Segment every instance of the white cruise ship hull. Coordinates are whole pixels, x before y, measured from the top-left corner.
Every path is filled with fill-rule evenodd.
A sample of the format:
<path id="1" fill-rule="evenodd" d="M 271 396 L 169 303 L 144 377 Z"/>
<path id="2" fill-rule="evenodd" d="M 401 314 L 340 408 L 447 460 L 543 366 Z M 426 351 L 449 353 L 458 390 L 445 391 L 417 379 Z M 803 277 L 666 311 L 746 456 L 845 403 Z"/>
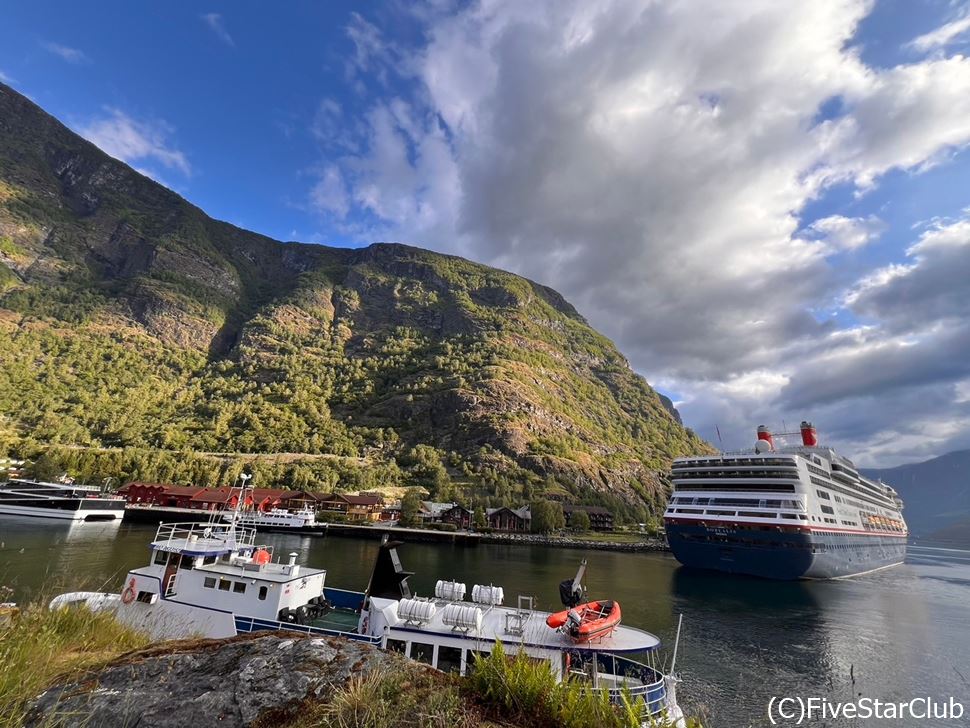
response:
<path id="1" fill-rule="evenodd" d="M 102 521 L 122 519 L 124 515 L 124 508 L 81 508 L 72 503 L 64 504 L 60 507 L 45 507 L 23 506 L 0 503 L 0 515 L 9 515 L 48 518 L 74 521 L 97 520 Z"/>

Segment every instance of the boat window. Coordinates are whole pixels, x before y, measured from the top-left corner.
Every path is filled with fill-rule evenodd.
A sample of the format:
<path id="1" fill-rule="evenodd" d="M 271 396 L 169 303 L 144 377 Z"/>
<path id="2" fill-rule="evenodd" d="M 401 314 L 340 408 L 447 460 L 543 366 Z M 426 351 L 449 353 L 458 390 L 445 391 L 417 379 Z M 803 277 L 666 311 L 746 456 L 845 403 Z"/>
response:
<path id="1" fill-rule="evenodd" d="M 236 593 L 241 594 L 245 593 L 246 589 L 246 584 L 243 582 L 233 582 L 233 592 Z"/>
<path id="2" fill-rule="evenodd" d="M 231 587 L 231 583 L 229 580 L 221 579 L 219 581 L 218 589 L 224 591 L 229 591 Z"/>
<path id="3" fill-rule="evenodd" d="M 485 651 L 468 650 L 466 657 L 466 674 L 470 674 L 474 670 L 476 662 L 479 660 L 486 659 L 489 653 Z"/>
<path id="4" fill-rule="evenodd" d="M 817 489 L 817 495 L 821 498 L 826 500 L 830 500 L 830 496 L 826 491 L 820 490 Z"/>
<path id="5" fill-rule="evenodd" d="M 156 550 L 154 558 L 154 563 L 158 565 L 165 565 L 168 560 L 168 553 L 160 550 Z"/>
<path id="6" fill-rule="evenodd" d="M 433 660 L 433 645 L 419 642 L 411 642 L 410 655 L 410 659 L 427 664 L 432 664 Z"/>
<path id="7" fill-rule="evenodd" d="M 137 601 L 144 603 L 151 603 L 154 593 L 147 591 L 139 591 L 137 597 Z"/>
<path id="8" fill-rule="evenodd" d="M 203 587 L 208 588 L 215 588 L 216 584 L 216 579 L 213 577 L 208 577 L 204 579 Z"/>
<path id="9" fill-rule="evenodd" d="M 265 600 L 267 596 L 268 590 L 267 586 L 264 585 L 259 587 L 258 598 L 260 600 Z"/>
<path id="10" fill-rule="evenodd" d="M 203 565 L 208 565 L 215 564 L 217 560 L 217 556 L 213 555 L 209 556 L 205 556 L 203 559 Z"/>
<path id="11" fill-rule="evenodd" d="M 189 570 L 193 568 L 194 562 L 194 557 L 182 554 L 180 558 L 179 564 L 179 568 Z"/>
<path id="12" fill-rule="evenodd" d="M 395 652 L 403 654 L 406 649 L 406 642 L 402 640 L 392 639 L 387 639 L 386 648 L 388 651 Z"/>
<path id="13" fill-rule="evenodd" d="M 834 509 L 830 506 L 824 505 L 820 505 L 820 508 L 823 513 L 830 514 L 834 514 Z"/>
<path id="14" fill-rule="evenodd" d="M 442 672 L 452 672 L 456 673 L 460 672 L 461 666 L 461 659 L 462 649 L 454 647 L 439 645 L 438 650 L 437 662 L 435 667 Z"/>

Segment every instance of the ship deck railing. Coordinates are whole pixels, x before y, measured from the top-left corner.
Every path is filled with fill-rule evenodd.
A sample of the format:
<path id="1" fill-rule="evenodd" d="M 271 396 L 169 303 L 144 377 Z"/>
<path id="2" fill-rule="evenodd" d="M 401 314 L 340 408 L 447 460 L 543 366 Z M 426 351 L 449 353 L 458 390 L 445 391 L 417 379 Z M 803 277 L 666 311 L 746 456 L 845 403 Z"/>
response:
<path id="1" fill-rule="evenodd" d="M 256 529 L 222 523 L 210 523 L 185 522 L 160 524 L 151 546 L 166 551 L 201 553 L 223 553 L 243 548 L 255 548 Z"/>
<path id="2" fill-rule="evenodd" d="M 334 628 L 285 622 L 269 619 L 263 619 L 236 615 L 234 619 L 237 632 L 278 631 L 287 631 L 310 635 L 329 636 L 344 638 L 377 646 L 381 644 L 383 639 L 382 635 L 373 636 L 366 634 L 360 634 L 355 630 L 343 630 Z"/>
<path id="3" fill-rule="evenodd" d="M 573 664 L 569 677 L 582 681 L 592 681 L 594 689 L 606 691 L 612 703 L 618 705 L 629 704 L 640 711 L 641 718 L 657 717 L 667 708 L 667 686 L 665 676 L 656 668 L 629 658 L 616 655 L 598 653 L 595 657 L 596 663 L 594 671 L 592 667 L 592 659 Z"/>

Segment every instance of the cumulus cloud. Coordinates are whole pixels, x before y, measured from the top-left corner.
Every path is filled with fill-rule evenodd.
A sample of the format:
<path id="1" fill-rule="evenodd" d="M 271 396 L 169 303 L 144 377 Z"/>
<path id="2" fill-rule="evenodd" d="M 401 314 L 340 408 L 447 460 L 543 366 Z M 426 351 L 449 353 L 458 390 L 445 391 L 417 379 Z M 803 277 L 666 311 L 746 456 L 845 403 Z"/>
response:
<path id="1" fill-rule="evenodd" d="M 91 59 L 81 50 L 53 42 L 42 42 L 41 45 L 47 51 L 59 57 L 63 60 L 73 64 L 78 64 L 87 62 Z"/>
<path id="2" fill-rule="evenodd" d="M 346 214 L 366 219 L 360 238 L 404 240 L 505 267 L 558 288 L 599 328 L 613 338 L 647 378 L 680 395 L 687 420 L 709 437 L 722 414 L 747 429 L 760 412 L 835 407 L 841 395 L 802 397 L 808 362 L 877 361 L 879 348 L 911 345 L 873 302 L 876 292 L 845 291 L 834 258 L 867 245 L 884 231 L 878 217 L 800 219 L 807 205 L 835 185 L 851 185 L 862 195 L 891 170 L 924 171 L 970 143 L 970 60 L 955 54 L 884 68 L 865 65 L 853 40 L 872 4 L 864 0 L 819 2 L 663 3 L 634 0 L 519 2 L 496 0 L 429 16 L 425 44 L 404 63 L 411 93 L 374 101 L 358 133 L 358 151 L 336 158 L 351 202 Z M 355 45 L 354 68 L 362 72 L 386 46 L 375 25 L 355 15 L 348 32 Z M 835 299 L 866 320 L 850 330 L 817 313 Z M 927 255 L 924 249 L 881 278 L 898 282 Z M 919 346 L 961 346 L 959 335 L 942 333 Z M 898 354 L 900 372 L 928 362 Z M 956 372 L 938 371 L 933 376 L 949 380 Z M 885 388 L 896 386 L 888 371 Z"/>
<path id="3" fill-rule="evenodd" d="M 235 46 L 234 40 L 226 28 L 222 15 L 218 13 L 207 13 L 200 16 L 201 19 L 216 36 L 222 42 L 229 46 Z"/>
<path id="4" fill-rule="evenodd" d="M 78 130 L 80 134 L 112 156 L 135 166 L 148 162 L 154 162 L 168 169 L 177 171 L 186 176 L 191 176 L 191 166 L 185 154 L 173 146 L 170 140 L 173 130 L 167 123 L 157 120 L 137 120 L 117 108 L 107 108 L 105 116 L 92 119 L 81 125 Z"/>
<path id="5" fill-rule="evenodd" d="M 853 250 L 864 247 L 874 240 L 885 231 L 886 227 L 885 223 L 877 217 L 873 215 L 863 218 L 850 218 L 840 215 L 835 215 L 819 219 L 811 223 L 807 230 L 814 238 L 825 242 L 837 250 Z"/>

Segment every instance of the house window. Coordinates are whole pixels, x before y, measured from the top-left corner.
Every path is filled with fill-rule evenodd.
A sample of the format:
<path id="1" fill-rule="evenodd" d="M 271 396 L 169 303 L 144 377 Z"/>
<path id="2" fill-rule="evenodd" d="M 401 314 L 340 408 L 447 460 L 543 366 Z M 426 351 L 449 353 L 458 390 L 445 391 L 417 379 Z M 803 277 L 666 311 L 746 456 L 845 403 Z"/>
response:
<path id="1" fill-rule="evenodd" d="M 231 586 L 232 582 L 224 579 L 220 579 L 218 587 L 220 591 L 230 591 Z"/>
<path id="2" fill-rule="evenodd" d="M 233 582 L 233 592 L 239 594 L 245 593 L 246 589 L 246 584 L 243 582 Z"/>
<path id="3" fill-rule="evenodd" d="M 216 579 L 213 577 L 205 577 L 203 585 L 206 588 L 215 588 L 216 584 Z"/>
<path id="4" fill-rule="evenodd" d="M 267 596 L 268 590 L 267 586 L 264 585 L 259 587 L 258 598 L 260 600 L 265 600 Z"/>

